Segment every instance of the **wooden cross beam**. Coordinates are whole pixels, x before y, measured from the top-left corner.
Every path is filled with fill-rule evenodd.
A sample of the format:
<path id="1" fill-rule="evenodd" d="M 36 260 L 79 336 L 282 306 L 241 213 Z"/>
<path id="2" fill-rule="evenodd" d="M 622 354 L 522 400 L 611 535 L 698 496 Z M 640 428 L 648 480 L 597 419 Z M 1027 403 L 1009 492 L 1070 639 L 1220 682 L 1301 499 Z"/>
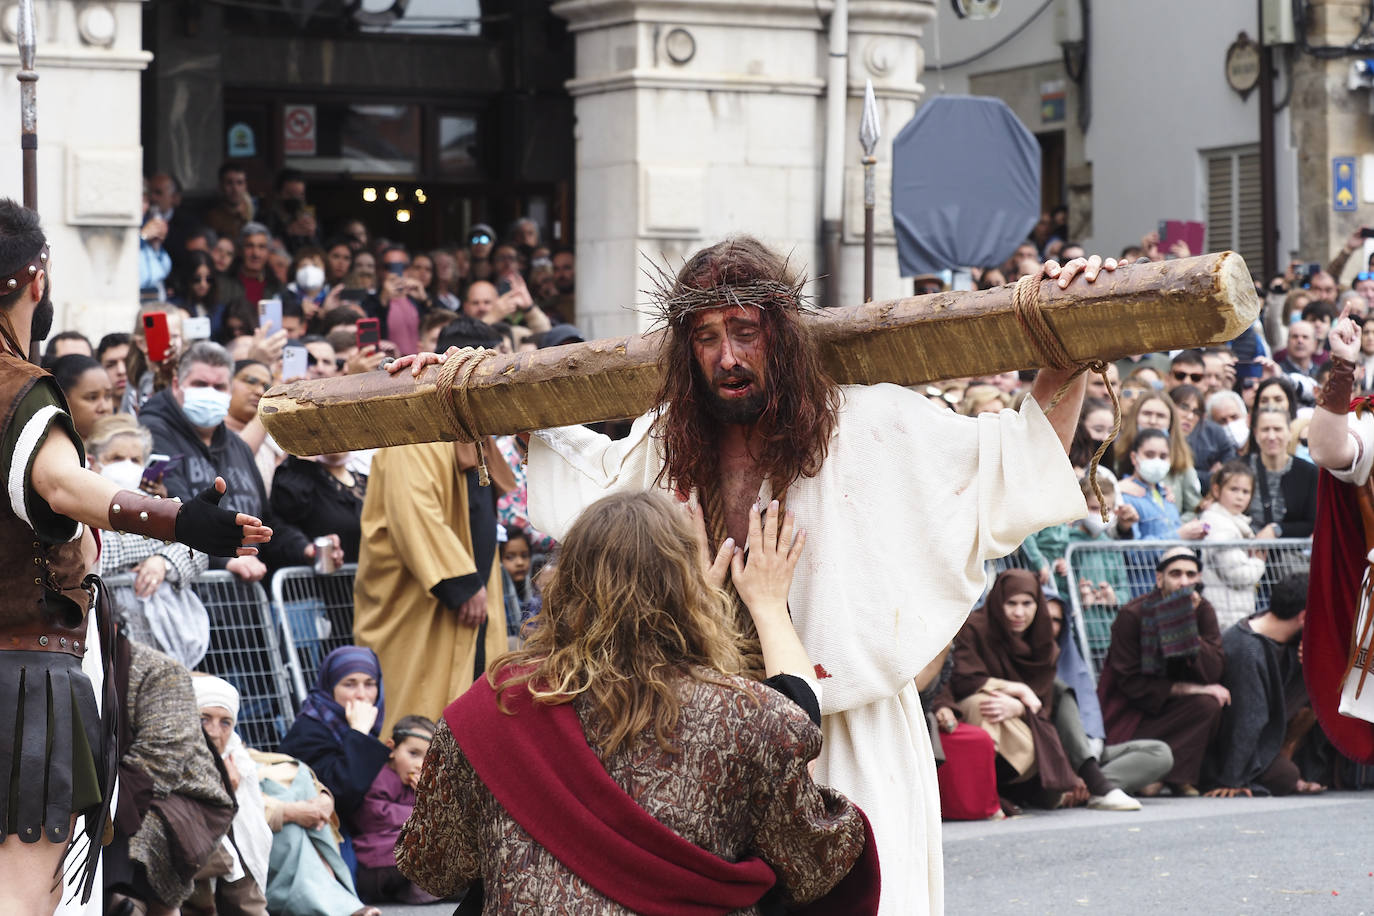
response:
<path id="1" fill-rule="evenodd" d="M 1136 354 L 1223 343 L 1236 337 L 1256 320 L 1260 304 L 1244 260 L 1233 251 L 1184 259 L 1130 265 L 1100 274 L 1092 285 L 1079 278 L 1062 291 L 1054 281 L 1043 281 L 1038 289 L 1043 312 L 1075 360 L 1112 360 Z M 941 293 L 824 311 L 806 316 L 821 345 L 827 370 L 840 384 L 915 383 L 1041 367 L 1045 364 L 1015 315 L 1011 285 L 984 291 Z M 485 436 L 637 416 L 651 408 L 660 381 L 657 361 L 661 332 L 491 357 L 474 369 L 464 392 L 474 427 Z M 275 386 L 262 400 L 258 410 L 268 430 L 287 452 L 303 455 L 466 438 L 435 368 L 415 379 L 408 373 L 375 372 Z"/>

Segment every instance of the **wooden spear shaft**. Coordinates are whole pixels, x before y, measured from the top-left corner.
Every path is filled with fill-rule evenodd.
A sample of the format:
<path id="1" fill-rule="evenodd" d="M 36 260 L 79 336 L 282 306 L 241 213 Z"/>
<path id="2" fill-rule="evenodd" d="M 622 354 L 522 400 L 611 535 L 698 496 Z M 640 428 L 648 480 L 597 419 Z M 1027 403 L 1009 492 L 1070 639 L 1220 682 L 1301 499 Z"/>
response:
<path id="1" fill-rule="evenodd" d="M 1243 259 L 1232 251 L 1184 259 L 1120 267 L 1089 284 L 1079 278 L 1064 291 L 1053 280 L 1040 283 L 1041 308 L 1075 360 L 1116 359 L 1135 354 L 1222 343 L 1237 336 L 1255 321 L 1260 305 Z M 821 311 L 807 316 L 831 375 L 842 384 L 896 383 L 906 385 L 1045 365 L 1014 313 L 1011 285 L 984 291 L 944 293 Z M 491 357 L 474 371 L 466 387 L 473 424 L 483 434 L 499 434 L 637 416 L 651 408 L 659 385 L 658 333 Z M 273 388 L 260 402 L 259 414 L 278 443 L 292 454 L 304 455 L 463 438 L 446 393 L 438 387 L 439 369 L 429 369 L 417 381 L 408 371 L 395 376 L 380 371 L 325 380 L 293 382 Z"/>

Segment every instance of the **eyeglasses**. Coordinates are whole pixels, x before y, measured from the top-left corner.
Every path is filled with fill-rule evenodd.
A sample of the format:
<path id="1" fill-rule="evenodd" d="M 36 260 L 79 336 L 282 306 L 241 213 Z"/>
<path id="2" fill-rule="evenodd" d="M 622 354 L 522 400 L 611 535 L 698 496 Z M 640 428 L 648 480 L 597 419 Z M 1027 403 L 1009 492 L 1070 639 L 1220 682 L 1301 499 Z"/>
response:
<path id="1" fill-rule="evenodd" d="M 1190 381 L 1194 383 L 1198 383 L 1202 382 L 1205 376 L 1203 372 L 1190 373 L 1175 369 L 1171 371 L 1174 379 L 1180 382 Z"/>
<path id="2" fill-rule="evenodd" d="M 1200 407 L 1192 406 L 1176 405 L 1177 409 L 1181 414 L 1190 415 L 1196 417 L 1200 417 L 1202 412 Z"/>

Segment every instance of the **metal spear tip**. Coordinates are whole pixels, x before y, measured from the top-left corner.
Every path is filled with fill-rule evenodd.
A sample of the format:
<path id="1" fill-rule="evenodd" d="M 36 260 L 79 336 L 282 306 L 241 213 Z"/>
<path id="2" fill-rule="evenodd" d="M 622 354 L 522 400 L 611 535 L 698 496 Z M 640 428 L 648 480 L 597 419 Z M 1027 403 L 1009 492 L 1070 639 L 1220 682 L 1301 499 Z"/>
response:
<path id="1" fill-rule="evenodd" d="M 860 125 L 859 138 L 866 157 L 872 157 L 881 134 L 881 129 L 876 99 L 871 79 L 866 81 L 863 109 Z"/>
<path id="2" fill-rule="evenodd" d="M 20 0 L 18 7 L 17 44 L 21 60 L 21 66 L 25 69 L 32 69 L 36 47 L 36 31 L 33 0 Z"/>

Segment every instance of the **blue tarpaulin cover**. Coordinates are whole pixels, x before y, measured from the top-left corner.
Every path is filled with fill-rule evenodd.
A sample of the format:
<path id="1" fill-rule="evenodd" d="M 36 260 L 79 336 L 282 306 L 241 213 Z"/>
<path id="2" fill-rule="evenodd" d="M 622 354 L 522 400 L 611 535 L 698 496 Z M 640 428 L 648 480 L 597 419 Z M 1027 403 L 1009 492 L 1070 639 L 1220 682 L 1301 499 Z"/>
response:
<path id="1" fill-rule="evenodd" d="M 1041 194 L 1041 151 L 1038 141 L 1001 99 L 969 96 L 938 96 L 924 103 L 894 140 L 892 201 L 901 275 L 907 277 L 959 267 L 992 265 L 1004 261 L 1027 236 L 1039 218 Z"/>

